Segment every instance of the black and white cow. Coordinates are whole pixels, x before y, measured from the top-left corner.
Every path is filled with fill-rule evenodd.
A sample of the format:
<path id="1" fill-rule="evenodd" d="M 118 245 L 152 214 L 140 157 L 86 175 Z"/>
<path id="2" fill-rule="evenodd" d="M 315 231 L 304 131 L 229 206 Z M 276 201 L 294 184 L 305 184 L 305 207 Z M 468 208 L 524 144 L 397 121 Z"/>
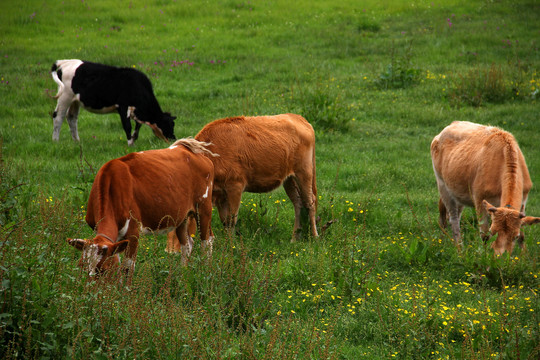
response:
<path id="1" fill-rule="evenodd" d="M 58 100 L 53 116 L 54 129 L 52 136 L 53 140 L 59 140 L 59 134 L 62 123 L 66 115 L 73 139 L 78 141 L 77 119 L 81 105 L 90 112 L 102 114 L 118 111 L 130 147 L 137 138 L 142 123 L 151 127 L 155 135 L 165 140 L 175 140 L 174 129 L 174 117 L 168 113 L 164 113 L 155 97 L 150 80 L 141 72 L 132 68 L 122 68 L 84 61 L 72 59 L 70 60 L 57 60 L 53 65 L 51 71 L 52 78 L 59 86 L 57 95 L 53 98 Z M 135 131 L 131 135 L 131 118 L 136 122 Z"/>

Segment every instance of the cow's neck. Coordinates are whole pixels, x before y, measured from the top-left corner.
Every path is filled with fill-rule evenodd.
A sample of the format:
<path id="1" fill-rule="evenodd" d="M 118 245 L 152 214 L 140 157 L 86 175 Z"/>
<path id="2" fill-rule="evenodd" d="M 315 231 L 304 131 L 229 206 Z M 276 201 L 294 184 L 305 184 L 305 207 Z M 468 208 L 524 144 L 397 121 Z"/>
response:
<path id="1" fill-rule="evenodd" d="M 113 239 L 109 236 L 103 233 L 99 233 L 99 231 L 96 235 L 96 237 L 101 236 L 108 240 L 109 240 L 109 241 L 114 243 Z"/>
<path id="2" fill-rule="evenodd" d="M 105 239 L 111 242 L 111 243 L 115 243 L 117 240 L 118 235 L 118 231 L 117 228 L 112 226 L 104 221 L 100 223 L 99 223 L 97 227 L 96 228 L 96 237 L 100 236 Z"/>

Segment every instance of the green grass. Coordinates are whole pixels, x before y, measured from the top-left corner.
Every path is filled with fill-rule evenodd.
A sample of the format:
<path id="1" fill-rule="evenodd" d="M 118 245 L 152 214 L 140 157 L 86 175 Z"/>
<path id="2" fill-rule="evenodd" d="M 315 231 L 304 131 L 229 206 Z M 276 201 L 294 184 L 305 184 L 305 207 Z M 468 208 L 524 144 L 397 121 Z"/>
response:
<path id="1" fill-rule="evenodd" d="M 0 355 L 4 358 L 234 358 L 255 359 L 294 358 L 379 359 L 398 358 L 529 359 L 538 358 L 540 226 L 525 229 L 528 250 L 494 259 L 490 248 L 481 242 L 473 210 L 467 208 L 461 221 L 465 247 L 460 254 L 437 224 L 437 193 L 429 152 L 430 140 L 454 119 L 501 126 L 515 135 L 526 158 L 533 183 L 540 184 L 540 155 L 538 131 L 539 1 L 448 1 L 442 2 L 371 1 L 219 1 L 77 1 L 49 2 L 8 0 L 0 2 L 0 284 Z M 245 194 L 240 212 L 239 236 L 228 237 L 215 215 L 213 225 L 217 238 L 211 262 L 204 261 L 197 245 L 188 267 L 181 267 L 178 257 L 165 253 L 165 236 L 148 234 L 141 239 L 132 288 L 89 282 L 77 266 L 78 253 L 66 244 L 67 237 L 92 237 L 92 230 L 84 222 L 84 210 L 96 171 L 107 161 L 131 152 L 167 146 L 144 127 L 134 147 L 128 148 L 118 115 L 96 115 L 82 111 L 79 120 L 80 143 L 74 143 L 65 124 L 58 143 L 51 142 L 54 101 L 46 95 L 57 93 L 49 71 L 54 60 L 76 58 L 140 69 L 150 77 L 162 108 L 176 116 L 176 137 L 194 136 L 208 121 L 228 116 L 295 112 L 303 115 L 315 126 L 320 225 L 336 219 L 320 239 L 291 243 L 293 208 L 282 189 L 269 194 Z M 534 186 L 528 199 L 527 214 L 540 216 L 540 195 Z"/>

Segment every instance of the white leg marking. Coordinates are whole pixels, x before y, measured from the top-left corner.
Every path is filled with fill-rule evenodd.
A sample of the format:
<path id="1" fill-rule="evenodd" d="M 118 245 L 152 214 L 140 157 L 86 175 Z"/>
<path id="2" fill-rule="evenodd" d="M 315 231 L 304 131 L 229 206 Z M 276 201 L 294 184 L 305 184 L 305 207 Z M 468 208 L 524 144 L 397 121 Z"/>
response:
<path id="1" fill-rule="evenodd" d="M 54 141 L 59 140 L 59 133 L 63 122 L 66 116 L 70 106 L 71 106 L 72 100 L 71 95 L 64 92 L 62 96 L 58 100 L 57 105 L 55 109 L 55 115 L 56 115 L 53 119 L 53 133 L 52 137 Z"/>
<path id="2" fill-rule="evenodd" d="M 183 266 L 187 265 L 187 261 L 192 251 L 193 247 L 193 240 L 190 235 L 189 237 L 188 235 L 188 243 L 185 245 L 181 245 L 181 262 Z"/>
<path id="3" fill-rule="evenodd" d="M 134 113 L 135 109 L 135 107 L 133 106 L 128 106 L 127 114 L 127 118 L 131 118 L 132 116 L 135 117 Z"/>
<path id="4" fill-rule="evenodd" d="M 210 236 L 208 240 L 203 240 L 201 244 L 203 251 L 207 251 L 208 254 L 211 254 L 213 249 L 213 245 L 214 237 L 212 236 Z"/>
<path id="5" fill-rule="evenodd" d="M 55 110 L 56 114 L 54 121 L 53 133 L 52 137 L 55 142 L 59 139 L 59 134 L 62 123 L 71 104 L 79 99 L 73 92 L 71 86 L 72 80 L 75 75 L 75 71 L 83 62 L 80 60 L 72 59 L 74 60 L 59 60 L 55 62 L 57 70 L 52 72 L 52 77 L 59 87 L 56 97 L 59 99 Z M 58 77 L 57 71 L 62 71 L 62 81 Z"/>
<path id="6" fill-rule="evenodd" d="M 125 262 L 126 266 L 130 271 L 134 271 L 135 267 L 135 262 L 134 260 L 130 258 L 126 258 Z"/>

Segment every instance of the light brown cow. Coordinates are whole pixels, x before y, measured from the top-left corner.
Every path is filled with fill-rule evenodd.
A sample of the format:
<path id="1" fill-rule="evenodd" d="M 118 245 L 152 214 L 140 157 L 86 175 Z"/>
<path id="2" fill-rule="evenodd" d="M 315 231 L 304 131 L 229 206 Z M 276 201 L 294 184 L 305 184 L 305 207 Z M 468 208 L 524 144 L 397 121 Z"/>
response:
<path id="1" fill-rule="evenodd" d="M 215 169 L 215 178 L 213 192 L 213 203 L 217 208 L 222 223 L 231 230 L 235 226 L 243 192 L 263 193 L 274 190 L 282 184 L 295 209 L 295 220 L 292 240 L 301 236 L 301 210 L 307 208 L 312 237 L 317 237 L 316 220 L 317 194 L 315 160 L 315 136 L 312 126 L 301 116 L 294 114 L 283 114 L 274 116 L 242 117 L 227 118 L 214 121 L 206 125 L 195 137 L 199 141 L 211 143 L 208 149 L 220 156 L 211 158 Z M 169 237 L 168 251 L 174 251 L 174 236 Z"/>
<path id="2" fill-rule="evenodd" d="M 439 205 L 440 218 L 439 223 L 444 228 L 449 218 L 455 243 L 461 247 L 460 220 L 462 211 L 465 206 L 475 207 L 479 220 L 482 237 L 487 241 L 490 235 L 499 235 L 491 245 L 495 253 L 499 255 L 507 251 L 511 253 L 514 247 L 514 240 L 519 239 L 520 246 L 524 247 L 523 234 L 520 230 L 522 225 L 531 225 L 540 222 L 540 218 L 525 216 L 525 208 L 527 197 L 532 185 L 524 157 L 514 137 L 509 133 L 498 128 L 471 123 L 455 121 L 444 129 L 431 143 L 431 156 L 440 196 Z M 488 218 L 491 214 L 491 228 Z"/>
<path id="3" fill-rule="evenodd" d="M 209 144 L 190 139 L 180 139 L 168 148 L 134 153 L 109 161 L 99 170 L 92 187 L 88 203 L 86 221 L 98 233 L 92 240 L 76 239 L 68 239 L 69 244 L 83 251 L 80 266 L 88 270 L 90 275 L 99 274 L 119 263 L 119 253 L 126 251 L 125 271 L 130 276 L 134 269 L 139 236 L 149 230 L 164 231 L 175 230 L 182 254 L 182 262 L 185 263 L 192 250 L 193 240 L 187 231 L 188 217 L 193 217 L 197 220 L 203 247 L 211 252 L 213 237 L 211 229 L 212 197 L 212 189 L 214 174 L 213 164 L 209 158 L 215 155 L 206 148 Z"/>

